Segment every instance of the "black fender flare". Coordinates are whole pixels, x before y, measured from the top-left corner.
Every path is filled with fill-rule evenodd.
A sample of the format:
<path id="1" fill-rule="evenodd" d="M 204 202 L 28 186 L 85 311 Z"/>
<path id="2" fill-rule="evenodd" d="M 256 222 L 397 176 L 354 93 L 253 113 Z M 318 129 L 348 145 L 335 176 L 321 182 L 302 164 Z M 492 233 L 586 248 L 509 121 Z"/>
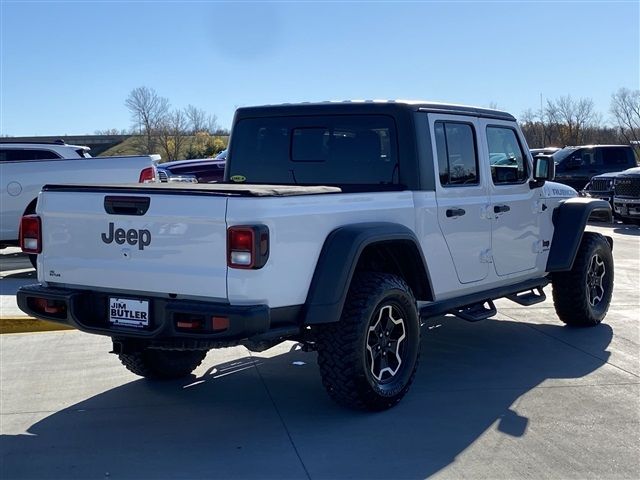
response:
<path id="1" fill-rule="evenodd" d="M 578 197 L 568 199 L 555 209 L 553 216 L 554 232 L 546 268 L 547 272 L 569 271 L 573 266 L 583 235 L 585 227 L 589 219 L 593 215 L 612 222 L 612 214 L 610 205 L 607 201 L 591 198 Z M 608 236 L 607 240 L 613 248 L 613 240 Z"/>
<path id="2" fill-rule="evenodd" d="M 362 253 L 368 246 L 379 243 L 390 242 L 402 242 L 406 244 L 410 241 L 409 248 L 415 247 L 419 255 L 416 259 L 416 267 L 424 269 L 424 291 L 432 292 L 429 274 L 419 241 L 414 233 L 404 225 L 388 222 L 370 222 L 348 225 L 336 228 L 327 237 L 321 250 L 307 296 L 303 311 L 303 325 L 309 325 L 335 322 L 339 320 L 351 281 Z"/>

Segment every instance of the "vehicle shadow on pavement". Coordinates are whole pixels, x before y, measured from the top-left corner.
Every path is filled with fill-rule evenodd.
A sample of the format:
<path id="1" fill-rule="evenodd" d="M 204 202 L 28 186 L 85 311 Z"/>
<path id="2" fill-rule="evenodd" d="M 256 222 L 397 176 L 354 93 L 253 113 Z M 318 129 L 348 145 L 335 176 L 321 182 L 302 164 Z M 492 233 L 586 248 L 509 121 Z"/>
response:
<path id="1" fill-rule="evenodd" d="M 604 229 L 609 229 L 618 234 L 627 235 L 640 236 L 640 226 L 615 222 L 614 223 L 596 222 L 589 222 L 588 226 L 594 227 L 598 227 Z"/>
<path id="2" fill-rule="evenodd" d="M 626 225 L 624 226 L 617 226 L 613 230 L 615 233 L 627 235 L 640 236 L 640 228 L 636 226 L 630 226 Z"/>
<path id="3" fill-rule="evenodd" d="M 497 437 L 502 449 L 519 449 L 518 441 L 542 418 L 530 419 L 518 412 L 518 400 L 537 386 L 554 387 L 580 384 L 582 378 L 605 364 L 610 354 L 606 350 L 613 336 L 608 324 L 588 329 L 491 319 L 473 325 L 448 316 L 431 319 L 423 330 L 421 363 L 412 390 L 397 407 L 382 413 L 353 412 L 335 405 L 324 392 L 316 366 L 316 355 L 296 348 L 272 357 L 260 353 L 216 365 L 186 380 L 158 383 L 136 380 L 93 397 L 55 413 L 29 427 L 28 434 L 0 437 L 3 478 L 47 477 L 82 478 L 306 478 L 425 478 L 454 463 L 461 453 L 487 432 Z M 559 433 L 553 448 L 559 451 L 573 440 Z M 494 461 L 487 451 L 486 463 Z M 550 417 L 561 414 L 551 410 Z"/>

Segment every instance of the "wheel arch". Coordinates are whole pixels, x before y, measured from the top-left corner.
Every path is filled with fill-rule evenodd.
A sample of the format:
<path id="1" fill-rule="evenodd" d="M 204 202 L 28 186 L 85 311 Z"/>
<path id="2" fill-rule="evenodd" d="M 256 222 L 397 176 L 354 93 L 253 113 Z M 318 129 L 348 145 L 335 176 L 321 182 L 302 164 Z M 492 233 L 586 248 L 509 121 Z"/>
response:
<path id="1" fill-rule="evenodd" d="M 310 286 L 303 312 L 303 323 L 307 325 L 327 323 L 338 321 L 354 274 L 359 269 L 372 269 L 402 276 L 412 290 L 417 300 L 433 300 L 431 281 L 428 269 L 418 240 L 413 232 L 404 225 L 384 222 L 372 222 L 343 226 L 332 231 L 327 237 L 322 248 Z"/>
<path id="2" fill-rule="evenodd" d="M 554 232 L 546 268 L 547 272 L 558 272 L 571 270 L 577 254 L 587 223 L 590 219 L 604 220 L 611 222 L 613 218 L 610 205 L 607 201 L 597 199 L 580 197 L 568 199 L 553 211 Z M 612 249 L 613 247 L 613 238 L 605 237 Z"/>

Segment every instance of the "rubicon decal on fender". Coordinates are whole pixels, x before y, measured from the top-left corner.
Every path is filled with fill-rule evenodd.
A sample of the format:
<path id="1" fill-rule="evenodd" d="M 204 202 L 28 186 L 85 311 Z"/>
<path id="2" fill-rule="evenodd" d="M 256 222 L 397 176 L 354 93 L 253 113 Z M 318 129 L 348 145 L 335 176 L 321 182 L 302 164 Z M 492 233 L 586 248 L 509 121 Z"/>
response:
<path id="1" fill-rule="evenodd" d="M 114 223 L 110 221 L 108 228 L 108 233 L 101 233 L 101 238 L 104 243 L 109 244 L 115 241 L 115 243 L 121 245 L 125 243 L 125 242 L 132 246 L 137 245 L 139 250 L 144 250 L 144 247 L 151 245 L 151 234 L 149 230 L 145 229 L 130 229 L 125 231 L 124 229 L 120 228 L 114 230 Z"/>

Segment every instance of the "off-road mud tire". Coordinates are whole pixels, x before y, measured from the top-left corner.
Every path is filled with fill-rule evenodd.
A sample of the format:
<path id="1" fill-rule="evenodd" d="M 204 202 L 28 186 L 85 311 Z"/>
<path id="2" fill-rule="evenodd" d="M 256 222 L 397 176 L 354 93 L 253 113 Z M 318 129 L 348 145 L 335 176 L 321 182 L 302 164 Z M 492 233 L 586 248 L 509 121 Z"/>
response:
<path id="1" fill-rule="evenodd" d="M 324 325 L 318 336 L 318 361 L 323 383 L 328 393 L 337 403 L 351 408 L 376 411 L 387 409 L 395 405 L 404 397 L 413 381 L 419 361 L 420 343 L 420 323 L 414 296 L 405 281 L 398 276 L 386 273 L 362 272 L 354 275 L 339 322 Z M 383 349 L 384 355 L 389 354 L 382 365 L 379 353 L 375 360 L 371 342 L 378 342 L 375 328 L 382 328 L 384 316 L 391 328 L 382 330 L 383 336 L 388 330 L 392 333 Z M 396 351 L 384 352 L 385 348 Z M 376 378 L 376 367 L 380 378 Z M 400 332 L 406 333 L 402 339 Z"/>
<path id="2" fill-rule="evenodd" d="M 608 310 L 611 300 L 614 281 L 614 266 L 611 248 L 605 237 L 600 234 L 592 232 L 584 232 L 572 269 L 567 272 L 554 273 L 552 278 L 553 292 L 553 299 L 556 312 L 561 321 L 568 325 L 581 327 L 598 325 L 604 318 Z M 599 282 L 602 287 L 602 291 L 596 286 L 597 296 L 591 291 L 589 284 L 594 262 L 602 265 L 603 270 Z M 599 295 L 603 297 L 594 304 L 593 301 Z"/>
<path id="3" fill-rule="evenodd" d="M 207 353 L 205 350 L 163 350 L 146 348 L 141 350 L 133 352 L 119 354 L 119 358 L 122 363 L 128 370 L 137 375 L 150 379 L 175 379 L 187 376 L 200 365 Z"/>

